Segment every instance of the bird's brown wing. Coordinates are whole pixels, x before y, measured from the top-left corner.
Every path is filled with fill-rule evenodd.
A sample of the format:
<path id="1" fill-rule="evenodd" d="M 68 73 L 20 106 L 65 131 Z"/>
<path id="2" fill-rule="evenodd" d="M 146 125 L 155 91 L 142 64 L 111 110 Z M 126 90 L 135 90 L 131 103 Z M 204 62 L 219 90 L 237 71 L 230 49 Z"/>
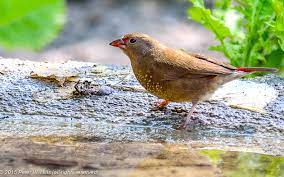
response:
<path id="1" fill-rule="evenodd" d="M 216 60 L 200 54 L 192 53 L 186 51 L 182 49 L 181 50 L 181 51 L 187 53 L 187 54 L 192 56 L 198 59 L 207 61 L 211 63 L 214 63 L 215 64 L 231 70 L 235 70 L 237 68 L 233 66 L 228 63 L 219 61 Z"/>
<path id="2" fill-rule="evenodd" d="M 179 78 L 186 78 L 190 79 L 197 78 L 203 78 L 205 77 L 212 78 L 218 75 L 227 75 L 232 73 L 236 68 L 228 64 L 197 54 L 188 53 L 184 51 L 180 50 L 176 50 L 168 48 L 156 61 L 157 65 L 164 69 L 159 72 L 163 73 L 162 76 L 163 80 L 175 80 Z"/>

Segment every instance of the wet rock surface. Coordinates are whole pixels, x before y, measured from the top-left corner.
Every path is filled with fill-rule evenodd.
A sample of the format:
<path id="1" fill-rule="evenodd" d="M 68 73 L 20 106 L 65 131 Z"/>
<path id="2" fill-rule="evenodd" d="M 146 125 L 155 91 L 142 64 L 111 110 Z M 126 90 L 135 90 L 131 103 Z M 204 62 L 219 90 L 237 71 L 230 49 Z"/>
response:
<path id="1" fill-rule="evenodd" d="M 159 176 L 168 177 L 172 176 L 185 177 L 215 177 L 240 174 L 245 174 L 245 176 L 256 176 L 273 175 L 279 177 L 283 174 L 284 157 L 244 152 L 203 149 L 199 146 L 193 145 L 159 143 L 143 143 L 135 142 L 129 143 L 113 142 L 109 143 L 97 142 L 90 142 L 82 137 L 61 137 L 51 136 L 47 137 L 39 136 L 34 136 L 27 138 L 17 138 L 1 139 L 0 164 L 0 172 L 1 176 L 44 176 L 48 175 L 65 176 L 93 176 L 120 177 L 126 176 L 135 177 Z"/>
<path id="2" fill-rule="evenodd" d="M 81 81 L 87 80 L 92 82 L 99 87 L 100 93 L 108 94 L 76 94 L 75 84 L 79 82 L 64 82 L 61 86 L 55 83 L 29 77 L 31 73 L 37 68 L 46 64 L 44 63 L 7 59 L 0 59 L 0 82 L 0 112 L 1 158 L 0 166 L 25 166 L 29 164 L 34 168 L 61 166 L 65 168 L 96 169 L 114 167 L 116 162 L 107 159 L 99 165 L 94 162 L 97 156 L 107 153 L 114 155 L 119 152 L 113 151 L 109 152 L 105 149 L 96 153 L 92 152 L 92 148 L 99 148 L 103 145 L 111 149 L 121 146 L 127 155 L 129 146 L 133 146 L 137 148 L 130 149 L 131 153 L 135 153 L 135 149 L 139 149 L 138 154 L 145 148 L 151 148 L 146 152 L 151 154 L 152 150 L 161 146 L 186 144 L 189 151 L 194 147 L 211 148 L 269 154 L 283 156 L 284 148 L 284 79 L 271 75 L 249 79 L 250 82 L 265 83 L 277 90 L 278 94 L 277 98 L 265 107 L 266 113 L 259 113 L 241 109 L 231 108 L 224 103 L 211 101 L 199 104 L 193 118 L 197 123 L 186 130 L 175 130 L 186 115 L 186 108 L 190 108 L 190 103 L 183 104 L 173 103 L 166 109 L 159 111 L 151 111 L 152 104 L 157 98 L 145 92 L 138 84 L 128 66 L 104 66 L 91 63 L 72 62 L 60 65 L 67 70 L 75 73 L 76 77 Z M 65 140 L 60 139 L 55 142 L 49 142 L 50 137 L 71 137 L 70 143 L 56 144 Z M 81 155 L 69 156 L 74 153 L 74 144 L 84 147 L 85 151 L 78 150 Z M 28 147 L 24 153 L 15 147 Z M 34 156 L 33 152 L 38 152 L 44 156 Z M 83 163 L 85 157 L 93 160 Z M 127 168 L 132 168 L 133 164 L 128 162 L 132 165 L 126 165 Z M 45 138 L 37 141 L 35 137 Z M 57 146 L 61 148 L 52 152 Z M 18 156 L 21 160 L 15 161 Z M 119 162 L 120 167 L 124 165 Z"/>

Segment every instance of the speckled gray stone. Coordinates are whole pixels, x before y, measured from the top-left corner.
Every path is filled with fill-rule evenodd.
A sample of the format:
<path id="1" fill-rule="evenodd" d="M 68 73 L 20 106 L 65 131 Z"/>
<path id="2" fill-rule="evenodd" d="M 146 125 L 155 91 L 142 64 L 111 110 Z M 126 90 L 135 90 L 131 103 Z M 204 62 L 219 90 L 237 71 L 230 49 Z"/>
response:
<path id="1" fill-rule="evenodd" d="M 30 73 L 36 66 L 45 64 L 35 62 L 16 60 L 2 60 L 0 62 L 0 71 L 4 74 L 0 74 L 0 136 L 5 137 L 23 137 L 43 135 L 58 135 L 62 136 L 69 135 L 88 137 L 96 137 L 105 142 L 127 142 L 131 141 L 146 142 L 152 142 L 163 141 L 171 143 L 192 143 L 196 142 L 210 145 L 223 146 L 256 146 L 261 148 L 263 152 L 271 154 L 283 154 L 284 124 L 284 79 L 271 75 L 249 79 L 253 82 L 266 83 L 276 89 L 279 93 L 278 98 L 266 107 L 267 114 L 262 114 L 245 110 L 232 108 L 221 102 L 204 102 L 199 104 L 193 118 L 198 123 L 186 130 L 181 131 L 174 129 L 186 115 L 185 108 L 190 108 L 190 103 L 185 104 L 173 103 L 167 109 L 160 111 L 151 111 L 151 105 L 157 98 L 145 92 L 117 89 L 113 93 L 106 95 L 82 95 L 64 98 L 49 96 L 58 92 L 59 86 L 55 84 L 28 77 Z M 78 73 L 80 78 L 86 78 L 104 86 L 116 85 L 120 87 L 134 87 L 139 86 L 129 67 L 121 66 L 107 66 L 97 72 L 96 68 L 102 66 L 88 63 L 77 64 L 74 70 Z M 42 102 L 33 97 L 48 93 Z M 130 73 L 128 80 L 124 77 Z"/>

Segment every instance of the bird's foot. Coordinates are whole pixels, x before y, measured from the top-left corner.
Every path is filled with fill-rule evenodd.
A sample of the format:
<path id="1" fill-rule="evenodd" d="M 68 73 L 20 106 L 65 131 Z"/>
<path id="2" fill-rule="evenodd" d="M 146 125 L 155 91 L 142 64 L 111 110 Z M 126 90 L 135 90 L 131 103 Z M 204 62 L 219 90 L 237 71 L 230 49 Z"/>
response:
<path id="1" fill-rule="evenodd" d="M 184 120 L 182 123 L 183 124 L 181 124 L 176 128 L 179 130 L 181 130 L 186 129 L 189 124 L 191 120 L 191 115 L 188 115 Z"/>
<path id="2" fill-rule="evenodd" d="M 183 121 L 183 123 L 179 125 L 176 129 L 179 130 L 183 130 L 187 128 L 187 126 Z"/>
<path id="3" fill-rule="evenodd" d="M 166 107 L 170 102 L 171 101 L 165 100 L 161 101 L 158 101 L 154 102 L 154 107 L 151 108 L 152 111 L 156 111 L 165 109 Z"/>
<path id="4" fill-rule="evenodd" d="M 189 118 L 189 119 L 188 121 L 186 117 L 186 121 L 185 119 L 176 129 L 179 130 L 183 130 L 187 128 L 188 127 L 192 127 L 192 128 L 196 125 L 200 123 L 200 120 L 199 119 L 195 119 Z"/>
<path id="5" fill-rule="evenodd" d="M 194 126 L 193 125 L 197 124 L 195 119 L 192 118 L 192 115 L 197 104 L 198 103 L 193 103 L 192 107 L 188 114 L 181 125 L 177 127 L 178 130 L 182 130 L 187 128 L 188 125 Z"/>

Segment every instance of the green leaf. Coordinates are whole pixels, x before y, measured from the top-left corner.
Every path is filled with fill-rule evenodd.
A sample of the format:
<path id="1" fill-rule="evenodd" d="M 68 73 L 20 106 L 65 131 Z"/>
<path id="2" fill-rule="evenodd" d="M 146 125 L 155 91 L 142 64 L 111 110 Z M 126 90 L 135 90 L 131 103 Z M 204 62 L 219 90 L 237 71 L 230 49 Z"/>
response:
<path id="1" fill-rule="evenodd" d="M 279 49 L 279 50 L 274 51 L 268 55 L 266 57 L 267 62 L 262 66 L 270 67 L 274 67 L 279 68 L 279 72 L 280 76 L 284 76 L 284 53 L 283 51 Z"/>
<path id="2" fill-rule="evenodd" d="M 200 23 L 205 27 L 215 33 L 217 39 L 222 40 L 223 40 L 228 37 L 231 37 L 232 35 L 229 29 L 229 28 L 224 25 L 223 21 L 217 18 L 212 15 L 210 10 L 205 8 L 202 0 L 191 0 L 192 4 L 193 2 L 193 7 L 189 8 L 188 13 L 189 17 L 194 20 Z"/>
<path id="3" fill-rule="evenodd" d="M 65 21 L 65 0 L 4 0 L 0 0 L 0 7 L 1 11 L 0 16 L 0 44 L 7 48 L 19 48 L 40 49 L 55 38 L 62 27 Z"/>
<path id="4" fill-rule="evenodd" d="M 231 4 L 231 1 L 233 0 L 216 0 L 215 3 L 215 8 L 222 9 L 223 10 L 227 10 Z"/>
<path id="5" fill-rule="evenodd" d="M 214 46 L 210 46 L 209 49 L 210 50 L 222 52 L 224 50 L 222 46 L 220 45 L 216 45 Z"/>
<path id="6" fill-rule="evenodd" d="M 274 24 L 273 25 L 272 29 L 275 34 L 278 38 L 278 42 L 283 52 L 284 50 L 284 12 L 284 2 L 282 2 L 278 0 L 273 0 L 273 8 L 275 12 L 276 16 L 276 19 Z"/>
<path id="7" fill-rule="evenodd" d="M 205 7 L 204 4 L 203 0 L 190 0 L 193 4 L 193 5 L 197 7 L 204 8 Z"/>

